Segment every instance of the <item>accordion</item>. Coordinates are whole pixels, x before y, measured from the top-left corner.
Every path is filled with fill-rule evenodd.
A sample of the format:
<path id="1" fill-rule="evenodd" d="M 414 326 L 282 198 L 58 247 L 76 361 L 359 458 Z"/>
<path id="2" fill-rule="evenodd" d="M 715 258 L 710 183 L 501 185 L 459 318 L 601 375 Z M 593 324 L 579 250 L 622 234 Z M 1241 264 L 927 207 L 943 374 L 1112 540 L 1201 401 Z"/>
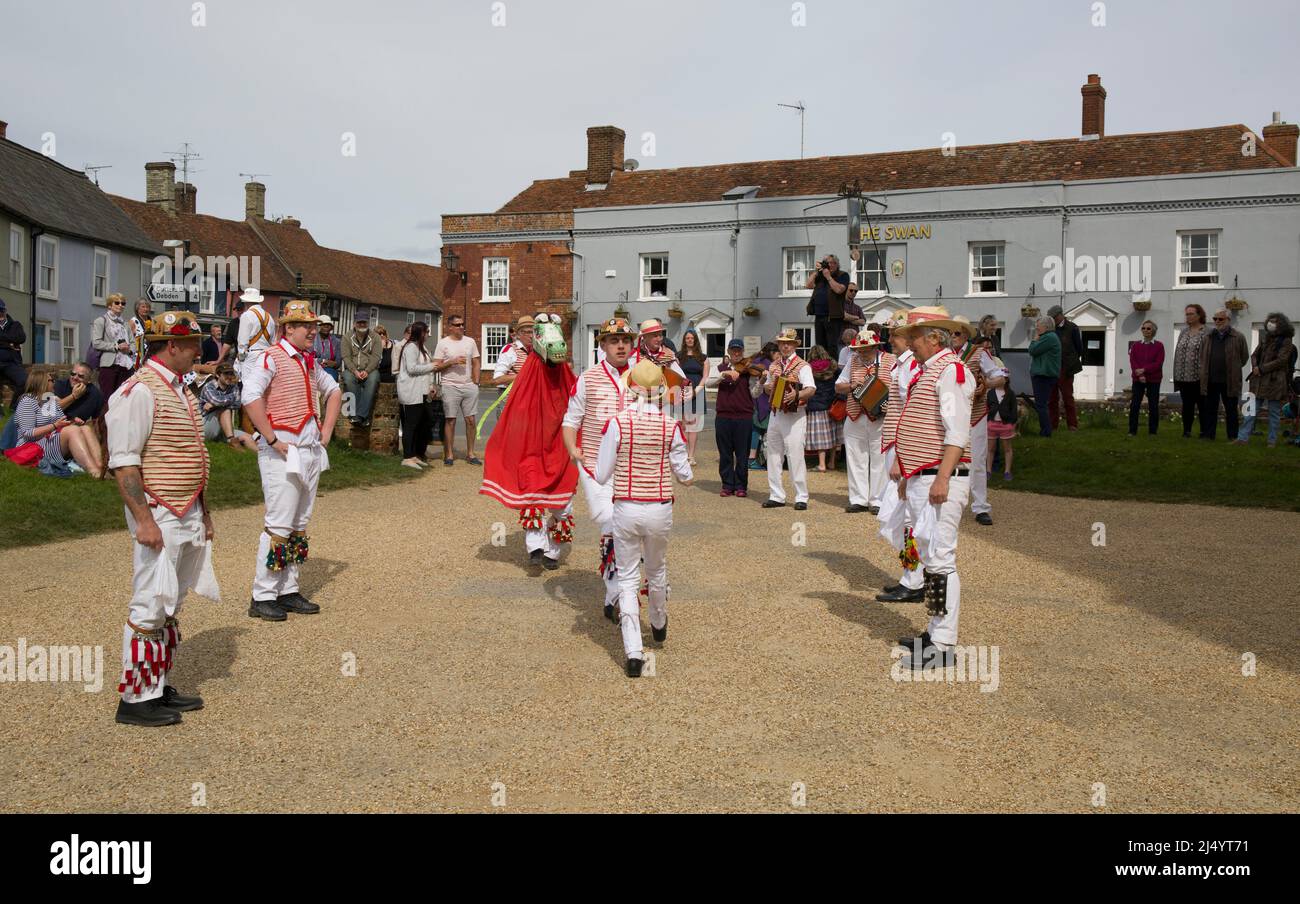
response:
<path id="1" fill-rule="evenodd" d="M 852 395 L 871 421 L 876 420 L 883 414 L 889 391 L 888 385 L 872 374 L 863 385 L 852 391 Z"/>
<path id="2" fill-rule="evenodd" d="M 793 412 L 798 408 L 801 384 L 794 380 L 789 379 L 783 376 L 778 376 L 775 382 L 772 394 L 771 403 L 772 410 L 787 412 Z"/>

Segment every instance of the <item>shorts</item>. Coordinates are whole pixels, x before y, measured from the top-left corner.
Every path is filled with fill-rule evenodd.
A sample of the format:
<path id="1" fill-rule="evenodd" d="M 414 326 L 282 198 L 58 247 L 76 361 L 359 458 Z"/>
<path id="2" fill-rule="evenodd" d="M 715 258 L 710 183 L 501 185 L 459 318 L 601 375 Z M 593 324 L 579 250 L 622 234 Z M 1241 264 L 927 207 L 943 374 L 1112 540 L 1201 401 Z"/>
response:
<path id="1" fill-rule="evenodd" d="M 1016 424 L 1007 424 L 1000 421 L 989 420 L 988 423 L 988 437 L 991 439 L 1011 439 L 1015 437 L 1016 433 Z"/>
<path id="2" fill-rule="evenodd" d="M 454 384 L 443 382 L 441 386 L 440 400 L 443 406 L 445 419 L 468 418 L 476 417 L 478 404 L 479 388 L 476 384 Z"/>

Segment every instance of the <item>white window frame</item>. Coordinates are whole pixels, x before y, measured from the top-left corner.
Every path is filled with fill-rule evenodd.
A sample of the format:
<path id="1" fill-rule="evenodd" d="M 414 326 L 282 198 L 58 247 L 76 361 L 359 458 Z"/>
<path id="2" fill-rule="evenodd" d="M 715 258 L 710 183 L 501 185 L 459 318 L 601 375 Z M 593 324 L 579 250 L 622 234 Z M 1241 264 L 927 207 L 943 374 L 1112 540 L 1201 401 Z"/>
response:
<path id="1" fill-rule="evenodd" d="M 203 315 L 216 315 L 215 297 L 216 289 L 216 280 L 210 276 L 204 276 L 198 278 L 193 284 L 188 287 L 187 293 L 190 300 L 198 299 L 198 314 Z"/>
<path id="2" fill-rule="evenodd" d="M 791 246 L 783 248 L 782 297 L 810 297 L 813 290 L 802 287 L 808 278 L 816 259 L 816 251 L 815 246 Z M 807 251 L 808 259 L 807 266 L 802 266 L 797 262 L 792 261 L 793 255 Z"/>
<path id="3" fill-rule="evenodd" d="M 110 293 L 111 277 L 111 254 L 107 249 L 96 247 L 93 250 L 92 277 L 92 303 L 101 306 L 105 306 L 107 297 Z M 103 276 L 103 290 L 99 293 L 97 283 L 100 277 L 98 272 L 100 259 L 104 261 Z"/>
<path id="4" fill-rule="evenodd" d="M 38 254 L 37 285 L 39 298 L 58 300 L 58 267 L 59 243 L 57 236 L 41 235 L 38 240 L 37 250 Z M 52 256 L 53 264 L 49 269 L 51 273 L 51 289 L 43 289 L 45 267 L 43 251 L 47 246 L 52 248 Z"/>
<path id="5" fill-rule="evenodd" d="M 413 325 L 415 322 L 415 311 L 406 311 L 406 325 L 409 326 Z"/>
<path id="6" fill-rule="evenodd" d="M 669 252 L 661 252 L 643 253 L 639 255 L 639 301 L 671 301 Z M 662 296 L 648 294 L 648 284 L 651 279 L 662 279 L 666 285 Z M 647 270 L 649 261 L 663 259 L 663 272 L 659 274 L 648 274 Z"/>
<path id="7" fill-rule="evenodd" d="M 76 321 L 60 320 L 60 342 L 59 349 L 60 353 L 58 362 L 51 362 L 66 366 L 70 366 L 76 363 L 82 350 L 80 342 L 79 329 L 80 324 Z M 72 329 L 72 343 L 69 347 L 64 341 L 65 330 Z M 71 356 L 69 360 L 69 350 Z"/>
<path id="8" fill-rule="evenodd" d="M 968 247 L 968 288 L 967 297 L 1006 297 L 1006 243 L 1002 241 L 982 241 L 970 243 Z M 976 277 L 975 259 L 976 249 L 994 248 L 998 249 L 1000 261 L 999 275 Z M 995 279 L 1002 289 L 990 292 L 977 289 L 977 282 L 982 282 L 988 279 Z"/>
<path id="9" fill-rule="evenodd" d="M 483 357 L 482 365 L 484 368 L 495 367 L 501 353 L 510 344 L 510 323 L 482 323 L 480 330 L 480 346 Z M 492 346 L 488 337 L 489 330 L 501 330 L 502 340 L 494 355 L 491 350 Z"/>
<path id="10" fill-rule="evenodd" d="M 16 224 L 11 224 L 9 232 L 9 259 L 11 270 L 9 280 L 9 288 L 18 291 L 24 290 L 25 282 L 25 259 L 26 237 L 24 230 Z M 17 258 L 14 257 L 15 239 L 17 239 Z"/>
<path id="11" fill-rule="evenodd" d="M 800 358 L 807 361 L 811 349 L 815 344 L 815 333 L 814 324 L 810 322 L 791 322 L 781 324 L 781 330 L 792 329 L 802 336 L 806 333 L 807 345 L 798 346 L 796 352 Z"/>
<path id="12" fill-rule="evenodd" d="M 379 324 L 379 306 L 369 306 L 370 326 L 373 330 L 373 327 Z"/>
<path id="13" fill-rule="evenodd" d="M 877 253 L 877 247 L 864 245 L 860 250 L 859 260 L 852 262 L 852 270 L 851 277 L 858 284 L 858 297 L 880 297 L 885 295 L 889 268 L 889 246 L 879 246 L 879 252 L 880 258 L 879 262 L 880 270 L 870 270 L 860 269 L 860 265 L 864 262 L 866 255 Z M 878 284 L 881 288 L 875 289 L 870 289 L 863 285 L 862 277 L 870 273 L 879 274 Z"/>
<path id="14" fill-rule="evenodd" d="M 429 327 L 431 332 L 433 323 L 431 311 L 424 314 L 424 323 Z"/>
<path id="15" fill-rule="evenodd" d="M 509 303 L 510 263 L 509 257 L 484 257 L 482 264 L 482 303 Z M 504 293 L 494 293 L 492 287 L 493 280 L 490 275 L 492 265 L 501 262 L 505 263 L 504 288 Z"/>
<path id="16" fill-rule="evenodd" d="M 1175 289 L 1223 289 L 1220 269 L 1222 229 L 1197 229 L 1195 230 L 1179 230 L 1176 237 L 1175 250 Z M 1202 259 L 1191 257 L 1183 258 L 1183 241 L 1195 236 L 1208 236 L 1212 241 L 1206 244 L 1213 244 L 1212 253 L 1206 255 L 1202 258 L 1212 262 L 1212 268 L 1203 273 L 1183 270 L 1184 260 Z M 1187 277 L 1198 277 L 1207 276 L 1212 278 L 1214 282 L 1202 283 L 1190 283 L 1185 281 Z"/>

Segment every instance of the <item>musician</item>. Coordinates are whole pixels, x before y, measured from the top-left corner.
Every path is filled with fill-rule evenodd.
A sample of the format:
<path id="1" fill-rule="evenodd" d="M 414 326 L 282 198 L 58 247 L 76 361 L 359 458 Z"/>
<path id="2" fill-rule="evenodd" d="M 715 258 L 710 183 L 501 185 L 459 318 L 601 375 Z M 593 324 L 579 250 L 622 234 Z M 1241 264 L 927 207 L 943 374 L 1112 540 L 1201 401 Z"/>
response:
<path id="1" fill-rule="evenodd" d="M 846 419 L 844 425 L 844 436 L 849 498 L 846 513 L 878 512 L 880 499 L 887 476 L 881 442 L 884 415 L 883 406 L 864 410 L 863 401 L 869 403 L 875 392 L 881 392 L 887 400 L 891 384 L 893 355 L 883 355 L 881 351 L 883 340 L 873 328 L 864 326 L 849 344 L 853 357 L 842 371 L 835 386 L 836 393 L 846 400 Z"/>
<path id="2" fill-rule="evenodd" d="M 907 310 L 900 310 L 891 316 L 886 324 L 894 360 L 891 370 L 891 386 L 881 433 L 881 448 L 883 455 L 883 466 L 887 480 L 881 499 L 890 493 L 898 495 L 899 481 L 890 475 L 896 456 L 896 435 L 897 425 L 911 386 L 920 369 L 920 364 L 911 350 L 906 332 L 902 330 L 907 320 Z M 911 534 L 911 522 L 905 519 L 903 544 L 898 554 L 904 569 L 898 583 L 886 586 L 875 598 L 882 602 L 921 602 L 924 597 L 923 567 L 916 552 L 916 546 Z"/>
<path id="3" fill-rule="evenodd" d="M 241 379 L 251 363 L 258 361 L 261 352 L 274 345 L 277 326 L 275 319 L 262 305 L 264 298 L 255 287 L 247 287 L 243 291 L 239 300 L 245 304 L 245 309 L 239 318 L 236 349 L 237 353 L 237 369 L 241 374 Z"/>
<path id="4" fill-rule="evenodd" d="M 1005 387 L 1006 381 L 988 351 L 970 341 L 975 331 L 969 320 L 960 314 L 953 318 L 961 324 L 962 328 L 953 332 L 952 349 L 971 371 L 976 383 L 972 412 L 971 443 L 971 508 L 977 523 L 986 526 L 993 524 L 987 490 L 988 458 L 988 412 L 987 397 L 990 390 Z"/>
<path id="5" fill-rule="evenodd" d="M 673 475 L 685 486 L 694 481 L 681 424 L 663 412 L 660 397 L 667 389 L 662 368 L 644 358 L 627 372 L 627 389 L 631 404 L 607 422 L 597 457 L 595 481 L 611 487 L 615 556 L 620 565 L 619 622 L 625 649 L 627 677 L 640 677 L 644 658 L 640 621 L 640 563 L 644 560 L 648 587 L 648 613 L 655 642 L 666 641 L 668 584 L 666 554 L 673 513 Z"/>
<path id="6" fill-rule="evenodd" d="M 787 457 L 795 492 L 795 510 L 806 510 L 808 495 L 804 449 L 806 426 L 806 404 L 816 391 L 812 367 L 797 355 L 798 337 L 794 329 L 785 329 L 777 336 L 778 356 L 769 367 L 763 385 L 763 392 L 772 397 L 779 380 L 784 379 L 789 385 L 779 407 L 774 397 L 766 437 L 769 498 L 762 504 L 763 508 L 783 507 L 787 502 L 783 481 L 782 456 Z"/>
<path id="7" fill-rule="evenodd" d="M 651 317 L 640 324 L 637 347 L 629 356 L 628 365 L 633 366 L 643 359 L 649 359 L 661 367 L 672 372 L 675 376 L 666 376 L 667 390 L 660 399 L 660 403 L 669 408 L 680 421 L 684 417 L 683 402 L 686 394 L 692 392 L 688 380 L 675 352 L 667 342 L 664 325 L 658 320 Z"/>
<path id="8" fill-rule="evenodd" d="M 953 331 L 964 328 L 941 307 L 923 307 L 909 311 L 906 330 L 913 353 L 923 366 L 912 387 L 897 426 L 896 457 L 890 474 L 902 481 L 901 491 L 914 526 L 917 548 L 924 562 L 925 600 L 930 620 L 921 636 L 900 638 L 899 644 L 910 649 L 910 664 L 913 669 L 953 664 L 961 599 L 956 560 L 959 521 L 970 493 L 971 413 L 976 380 L 951 348 Z"/>
<path id="9" fill-rule="evenodd" d="M 493 372 L 492 386 L 504 387 L 513 383 L 522 369 L 528 355 L 531 350 L 534 333 L 534 321 L 531 315 L 522 315 L 517 321 L 514 331 L 514 338 L 500 354 Z"/>
<path id="10" fill-rule="evenodd" d="M 628 360 L 636 334 L 624 318 L 612 318 L 601 325 L 598 340 L 604 358 L 579 376 L 562 422 L 563 442 L 571 458 L 579 467 L 578 479 L 586 500 L 591 519 L 601 530 L 599 571 L 605 582 L 604 614 L 610 621 L 616 621 L 615 609 L 619 596 L 618 565 L 614 543 L 612 487 L 598 483 L 594 477 L 602 433 L 606 423 L 626 407 L 625 382 L 622 377 L 628 371 Z"/>
<path id="11" fill-rule="evenodd" d="M 754 397 L 757 387 L 751 362 L 743 357 L 744 342 L 739 339 L 732 339 L 727 346 L 727 358 L 717 371 L 704 380 L 706 387 L 716 389 L 715 437 L 720 457 L 719 470 L 722 484 L 721 497 L 747 497 L 748 469 L 747 456 L 755 406 Z"/>

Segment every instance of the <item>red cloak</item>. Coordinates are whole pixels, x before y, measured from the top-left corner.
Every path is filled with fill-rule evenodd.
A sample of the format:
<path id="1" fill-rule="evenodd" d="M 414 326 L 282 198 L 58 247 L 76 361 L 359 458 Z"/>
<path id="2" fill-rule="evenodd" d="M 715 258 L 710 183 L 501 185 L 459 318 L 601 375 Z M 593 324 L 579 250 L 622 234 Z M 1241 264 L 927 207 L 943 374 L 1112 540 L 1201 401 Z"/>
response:
<path id="1" fill-rule="evenodd" d="M 484 476 L 480 493 L 495 498 L 508 508 L 523 509 L 533 507 L 562 509 L 574 494 L 578 479 L 577 467 L 567 454 L 561 433 L 562 421 L 577 380 L 568 363 L 546 364 L 538 354 L 530 352 L 521 371 L 512 384 L 502 412 L 490 435 L 484 454 Z"/>

